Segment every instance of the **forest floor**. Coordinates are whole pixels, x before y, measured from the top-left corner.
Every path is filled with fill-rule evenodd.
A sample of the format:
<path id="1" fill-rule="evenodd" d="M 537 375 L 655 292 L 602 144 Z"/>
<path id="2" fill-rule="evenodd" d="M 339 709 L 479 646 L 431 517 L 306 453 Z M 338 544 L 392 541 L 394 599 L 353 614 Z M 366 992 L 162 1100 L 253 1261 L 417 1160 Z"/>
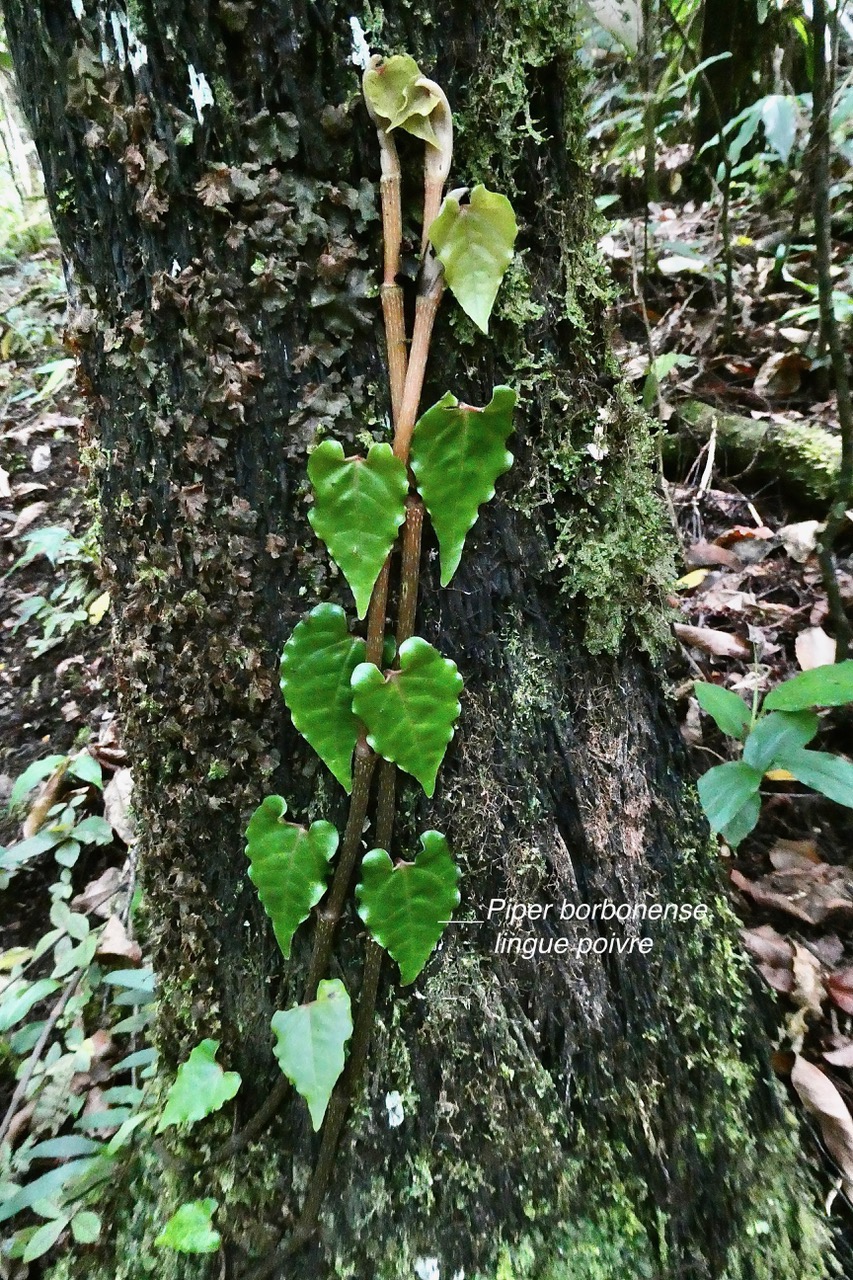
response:
<path id="1" fill-rule="evenodd" d="M 0 256 L 0 886 L 7 880 L 0 926 L 0 1032 L 8 1038 L 0 1063 L 0 1130 L 8 1140 L 0 1166 L 0 1215 L 11 1231 L 0 1252 L 0 1276 L 38 1275 L 38 1261 L 70 1238 L 84 1244 L 98 1235 L 91 1211 L 63 1211 L 62 1194 L 75 1161 L 96 1157 L 141 1115 L 154 1052 L 144 1043 L 154 979 L 133 933 L 136 901 L 130 796 L 133 763 L 125 758 L 116 721 L 110 664 L 110 603 L 98 579 L 96 511 L 88 499 L 81 430 L 83 411 L 62 339 L 65 299 L 55 244 L 48 241 Z M 668 666 L 673 702 L 699 773 L 738 754 L 734 746 L 699 709 L 693 680 L 712 681 L 751 701 L 797 671 L 833 661 L 826 595 L 814 549 L 827 504 L 819 465 L 812 480 L 770 442 L 790 426 L 837 437 L 835 406 L 816 356 L 815 322 L 801 312 L 814 269 L 807 249 L 788 255 L 782 272 L 776 252 L 789 213 L 743 205 L 732 209 L 732 272 L 728 314 L 720 219 L 714 206 L 671 201 L 652 206 L 650 220 L 631 216 L 612 223 L 601 241 L 621 295 L 615 311 L 620 362 L 660 424 L 667 494 L 683 550 L 682 576 L 673 588 L 674 647 Z M 853 812 L 787 780 L 768 780 L 758 828 L 734 853 L 721 841 L 721 867 L 743 925 L 743 941 L 768 987 L 778 1071 L 785 1076 L 792 1045 L 821 1070 L 809 1098 L 792 1098 L 822 1136 L 827 1187 L 836 1173 L 853 1176 L 853 986 Z M 818 744 L 840 754 L 851 748 L 849 709 L 824 714 Z M 764 442 L 733 448 L 727 434 L 747 424 L 767 426 Z M 853 606 L 853 568 L 849 541 L 838 566 L 841 595 Z M 697 401 L 711 407 L 694 435 L 678 428 Z M 839 279 L 852 293 L 850 245 L 837 244 Z M 40 1226 L 30 1210 L 50 1206 Z"/>

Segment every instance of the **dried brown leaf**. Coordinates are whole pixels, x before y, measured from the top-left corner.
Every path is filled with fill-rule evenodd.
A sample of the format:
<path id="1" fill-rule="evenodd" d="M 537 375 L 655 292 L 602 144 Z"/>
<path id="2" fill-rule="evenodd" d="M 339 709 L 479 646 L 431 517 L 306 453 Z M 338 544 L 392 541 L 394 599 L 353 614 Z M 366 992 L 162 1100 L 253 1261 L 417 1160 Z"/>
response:
<path id="1" fill-rule="evenodd" d="M 817 1118 L 825 1144 L 836 1163 L 846 1184 L 845 1190 L 848 1195 L 853 1187 L 853 1120 L 839 1091 L 829 1077 L 818 1067 L 797 1054 L 791 1072 L 791 1082 L 806 1109 Z"/>
<path id="2" fill-rule="evenodd" d="M 691 647 L 697 648 L 714 656 L 743 658 L 751 655 L 750 647 L 736 635 L 709 628 L 691 626 L 684 624 L 674 624 L 674 632 L 683 643 Z"/>

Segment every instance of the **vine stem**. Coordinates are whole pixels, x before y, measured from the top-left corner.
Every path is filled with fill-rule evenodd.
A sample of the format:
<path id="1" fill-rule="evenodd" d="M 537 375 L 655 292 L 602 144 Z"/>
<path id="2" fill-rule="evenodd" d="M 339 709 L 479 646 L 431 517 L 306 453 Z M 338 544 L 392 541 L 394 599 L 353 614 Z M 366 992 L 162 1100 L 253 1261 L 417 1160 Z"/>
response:
<path id="1" fill-rule="evenodd" d="M 405 385 L 400 412 L 396 425 L 393 449 L 396 456 L 404 463 L 408 462 L 412 435 L 417 418 L 435 319 L 444 289 L 444 276 L 442 267 L 431 250 L 424 259 L 420 292 L 417 299 L 414 327 Z"/>

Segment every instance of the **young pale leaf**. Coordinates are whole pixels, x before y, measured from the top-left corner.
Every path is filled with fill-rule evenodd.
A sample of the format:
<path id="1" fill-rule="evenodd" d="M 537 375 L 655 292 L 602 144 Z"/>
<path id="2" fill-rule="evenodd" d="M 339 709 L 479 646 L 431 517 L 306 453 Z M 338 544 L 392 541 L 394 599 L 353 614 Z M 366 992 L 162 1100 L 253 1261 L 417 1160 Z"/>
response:
<path id="1" fill-rule="evenodd" d="M 428 831 L 420 837 L 422 849 L 413 863 L 401 863 L 394 867 L 386 850 L 374 849 L 363 858 L 361 883 L 357 886 L 358 912 L 376 942 L 386 949 L 399 966 L 402 983 L 409 984 L 417 978 L 427 961 L 460 899 L 458 888 L 459 873 L 445 837 L 437 831 Z"/>
<path id="2" fill-rule="evenodd" d="M 50 755 L 29 765 L 16 780 L 10 794 L 8 804 L 10 809 L 17 807 L 31 790 L 41 781 L 54 772 L 60 766 L 67 763 L 68 757 L 61 755 Z"/>
<path id="3" fill-rule="evenodd" d="M 315 503 L 309 512 L 309 522 L 346 578 L 354 594 L 359 618 L 366 616 L 374 583 L 405 519 L 405 500 L 409 487 L 405 465 L 393 454 L 390 444 L 376 443 L 371 446 L 365 459 L 357 456 L 345 458 L 342 444 L 326 439 L 313 451 L 308 461 L 308 474 L 315 493 Z"/>
<path id="4" fill-rule="evenodd" d="M 190 1126 L 217 1110 L 236 1095 L 241 1083 L 241 1078 L 238 1072 L 227 1072 L 214 1060 L 220 1042 L 207 1038 L 192 1050 L 187 1061 L 179 1067 L 176 1078 L 168 1093 L 165 1106 L 157 1127 L 158 1133 L 171 1126 Z"/>
<path id="5" fill-rule="evenodd" d="M 365 642 L 349 634 L 345 612 L 335 604 L 321 604 L 297 625 L 284 647 L 281 660 L 281 691 L 296 727 L 348 793 L 352 787 L 352 757 L 359 731 L 358 721 L 353 713 L 349 687 L 352 671 L 364 660 Z"/>
<path id="6" fill-rule="evenodd" d="M 363 91 L 370 109 L 382 122 L 386 131 L 401 128 L 438 148 L 439 144 L 429 118 L 440 99 L 412 57 L 406 55 L 395 55 L 370 67 L 363 77 Z"/>
<path id="7" fill-rule="evenodd" d="M 344 1068 L 344 1051 L 353 1031 L 350 999 L 342 981 L 334 979 L 320 981 L 316 999 L 310 1003 L 275 1013 L 270 1024 L 276 1037 L 275 1054 L 283 1073 L 307 1102 L 314 1130 L 319 1130 L 334 1086 Z"/>
<path id="8" fill-rule="evenodd" d="M 84 1210 L 75 1214 L 71 1221 L 71 1230 L 75 1241 L 80 1244 L 90 1244 L 95 1242 L 100 1236 L 102 1225 L 100 1216 L 92 1211 Z"/>
<path id="9" fill-rule="evenodd" d="M 816 736 L 819 725 L 817 714 L 811 711 L 794 712 L 772 712 L 761 717 L 747 738 L 742 758 L 747 764 L 763 773 L 767 771 L 780 755 L 790 749 L 803 747 Z"/>
<path id="10" fill-rule="evenodd" d="M 759 819 L 761 807 L 761 796 L 756 792 L 748 798 L 742 807 L 729 822 L 722 827 L 721 834 L 732 849 L 736 848 L 755 827 Z"/>
<path id="11" fill-rule="evenodd" d="M 177 1252 L 198 1254 L 215 1252 L 220 1248 L 221 1238 L 219 1234 L 212 1226 L 212 1216 L 218 1207 L 218 1203 L 213 1197 L 183 1204 L 172 1216 L 154 1242 L 156 1246 L 169 1248 Z"/>
<path id="12" fill-rule="evenodd" d="M 801 673 L 784 682 L 769 693 L 764 703 L 764 710 L 796 711 L 813 707 L 826 707 L 843 705 L 853 701 L 853 658 L 839 663 L 816 667 Z"/>
<path id="13" fill-rule="evenodd" d="M 325 821 L 313 822 L 309 829 L 283 821 L 288 806 L 281 796 L 267 796 L 255 812 L 248 825 L 245 853 L 251 863 L 249 874 L 264 908 L 272 921 L 276 939 L 285 958 L 289 958 L 292 939 L 296 931 L 325 892 L 330 863 L 338 846 L 338 833 L 333 825 Z"/>
<path id="14" fill-rule="evenodd" d="M 375 665 L 363 663 L 356 668 L 352 677 L 353 709 L 366 726 L 368 744 L 379 754 L 416 778 L 430 797 L 434 794 L 436 776 L 461 709 L 458 696 L 463 686 L 457 667 L 421 638 L 413 637 L 401 645 L 399 654 L 400 668 L 384 675 Z"/>
<path id="15" fill-rule="evenodd" d="M 749 727 L 751 719 L 750 710 L 738 695 L 717 685 L 697 681 L 694 686 L 697 699 L 701 708 L 712 717 L 723 733 L 742 740 Z"/>
<path id="16" fill-rule="evenodd" d="M 488 332 L 489 320 L 500 283 L 511 260 L 518 228 L 511 204 L 505 196 L 488 191 L 483 185 L 476 185 L 471 192 L 469 204 L 460 204 L 460 192 L 452 192 L 445 198 L 440 212 L 430 227 L 429 236 L 437 256 L 443 265 L 447 283 L 462 308 L 483 332 Z"/>
<path id="17" fill-rule="evenodd" d="M 721 832 L 732 822 L 749 799 L 757 793 L 763 774 L 741 760 L 720 765 L 708 770 L 698 781 L 698 791 L 703 808 L 713 831 Z"/>
<path id="18" fill-rule="evenodd" d="M 827 753 L 799 748 L 791 748 L 776 755 L 774 762 L 778 767 L 788 770 L 798 781 L 818 791 L 837 803 L 853 809 L 853 764 L 840 757 Z"/>
<path id="19" fill-rule="evenodd" d="M 46 1222 L 33 1233 L 28 1242 L 24 1251 L 22 1259 L 25 1265 L 33 1262 L 47 1252 L 56 1242 L 69 1221 L 69 1215 L 61 1215 Z"/>
<path id="20" fill-rule="evenodd" d="M 513 456 L 506 448 L 506 441 L 512 430 L 512 415 L 517 399 L 516 391 L 500 385 L 494 389 L 490 403 L 482 409 L 462 404 L 449 392 L 420 418 L 414 429 L 411 447 L 411 464 L 419 491 L 429 512 L 439 542 L 441 561 L 441 585 L 447 586 L 459 565 L 466 536 L 478 518 L 479 507 L 494 496 L 496 480 L 512 466 Z"/>

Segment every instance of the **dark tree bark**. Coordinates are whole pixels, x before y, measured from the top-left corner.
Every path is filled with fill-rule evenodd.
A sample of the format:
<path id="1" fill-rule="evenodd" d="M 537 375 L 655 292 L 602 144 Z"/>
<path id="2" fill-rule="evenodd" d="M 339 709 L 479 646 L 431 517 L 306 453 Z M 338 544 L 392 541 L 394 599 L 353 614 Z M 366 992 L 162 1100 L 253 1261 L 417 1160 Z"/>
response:
<path id="1" fill-rule="evenodd" d="M 474 917 L 493 896 L 531 900 L 708 902 L 705 923 L 648 925 L 652 955 L 549 956 L 536 963 L 494 955 L 495 928 L 456 927 L 412 994 L 384 981 L 366 1089 L 350 1117 L 317 1236 L 281 1275 L 412 1277 L 433 1257 L 445 1277 L 821 1277 L 823 1238 L 767 1067 L 709 844 L 685 779 L 685 760 L 651 660 L 666 633 L 660 597 L 670 554 L 652 479 L 646 426 L 623 397 L 606 337 L 607 284 L 595 257 L 573 34 L 562 3 L 504 0 L 432 9 L 392 0 L 364 20 L 376 49 L 412 52 L 446 86 L 459 123 L 455 181 L 483 181 L 513 198 L 523 229 L 489 341 L 444 307 L 424 404 L 448 389 L 477 404 L 501 380 L 522 392 L 513 470 L 475 529 L 459 576 L 442 592 L 429 546 L 418 631 L 456 660 L 468 684 L 462 721 L 431 806 L 404 787 L 400 852 L 426 824 L 447 831 L 464 869 L 464 913 Z M 133 0 L 126 13 L 96 1 L 4 0 L 7 28 L 69 270 L 75 342 L 90 403 L 88 458 L 100 497 L 104 552 L 115 590 L 117 683 L 135 772 L 147 919 L 162 1000 L 158 1034 L 167 1075 L 202 1035 L 222 1038 L 221 1061 L 243 1073 L 242 1119 L 275 1081 L 268 1018 L 299 997 L 310 942 L 303 929 L 292 965 L 284 967 L 245 875 L 242 831 L 263 794 L 279 790 L 295 815 L 343 820 L 342 798 L 291 727 L 276 690 L 279 648 L 301 615 L 321 599 L 350 600 L 306 522 L 305 453 L 321 431 L 347 441 L 387 432 L 384 352 L 376 293 L 380 255 L 375 141 L 349 60 L 349 9 L 333 0 L 251 3 L 234 0 Z M 124 1277 L 169 1276 L 220 1275 L 220 1260 L 170 1258 L 150 1246 L 163 1218 L 180 1200 L 210 1194 L 220 1200 L 226 1275 L 265 1253 L 298 1210 L 316 1145 L 296 1098 L 252 1148 L 225 1162 L 211 1156 L 228 1123 L 221 1115 L 172 1152 L 142 1151 L 117 1199 L 114 1243 L 80 1273 Z M 340 934 L 334 970 L 357 992 L 363 939 L 352 917 Z M 547 920 L 544 937 L 630 936 L 630 929 Z M 406 1121 L 389 1129 L 385 1096 L 400 1092 Z M 196 114 L 189 82 L 200 75 L 213 100 Z"/>

